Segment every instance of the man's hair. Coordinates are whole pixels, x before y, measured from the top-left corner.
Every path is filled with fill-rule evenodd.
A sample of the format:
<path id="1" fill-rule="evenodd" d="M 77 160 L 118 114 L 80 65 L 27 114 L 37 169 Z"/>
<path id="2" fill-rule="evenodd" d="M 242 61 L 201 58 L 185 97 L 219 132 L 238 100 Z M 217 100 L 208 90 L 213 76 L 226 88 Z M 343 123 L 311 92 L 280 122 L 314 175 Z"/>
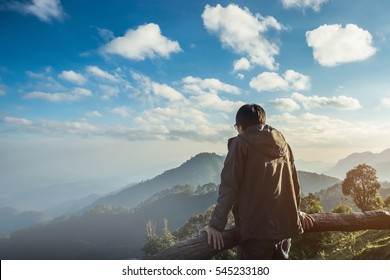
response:
<path id="1" fill-rule="evenodd" d="M 249 127 L 254 125 L 265 124 L 266 122 L 266 114 L 263 108 L 260 106 L 256 104 L 246 104 L 239 108 L 239 109 L 236 114 L 236 125 L 241 125 L 242 129 L 244 130 Z"/>

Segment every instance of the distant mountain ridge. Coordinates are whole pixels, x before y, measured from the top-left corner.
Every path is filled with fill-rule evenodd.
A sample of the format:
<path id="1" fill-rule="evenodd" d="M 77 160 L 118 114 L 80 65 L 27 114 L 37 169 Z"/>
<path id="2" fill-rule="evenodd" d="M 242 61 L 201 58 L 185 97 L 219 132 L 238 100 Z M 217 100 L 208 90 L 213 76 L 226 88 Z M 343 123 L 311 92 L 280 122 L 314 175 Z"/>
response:
<path id="1" fill-rule="evenodd" d="M 153 195 L 164 189 L 169 189 L 176 185 L 183 185 L 187 184 L 196 187 L 199 185 L 203 185 L 211 182 L 215 183 L 219 183 L 220 179 L 220 173 L 222 169 L 225 157 L 212 153 L 201 153 L 188 160 L 178 167 L 173 169 L 168 170 L 150 180 L 145 181 L 125 189 L 115 194 L 103 197 L 91 205 L 105 204 L 132 208 L 137 206 L 141 202 L 147 199 Z"/>
<path id="2" fill-rule="evenodd" d="M 356 166 L 364 163 L 369 165 L 373 167 L 377 170 L 377 175 L 381 181 L 390 181 L 390 149 L 386 149 L 380 153 L 365 152 L 359 153 L 354 153 L 350 155 L 343 159 L 339 160 L 335 166 L 324 173 L 331 176 L 334 176 L 343 180 L 346 176 L 346 172 L 352 169 Z"/>
<path id="3" fill-rule="evenodd" d="M 326 175 L 303 171 L 298 171 L 298 176 L 300 183 L 301 187 L 301 191 L 305 196 L 309 193 L 314 193 L 333 185 L 339 183 L 340 181 L 338 178 L 332 177 Z"/>
<path id="4" fill-rule="evenodd" d="M 37 211 L 27 211 L 21 212 L 11 207 L 4 207 L 0 209 L 0 233 L 7 234 L 19 229 L 28 227 L 36 224 L 43 223 L 49 220 L 50 218 L 48 215 Z"/>
<path id="5" fill-rule="evenodd" d="M 325 162 L 319 161 L 308 161 L 300 159 L 296 159 L 295 162 L 295 163 L 297 170 L 311 172 L 319 174 L 323 174 L 326 170 L 328 170 L 334 166 L 334 163 Z"/>
<path id="6" fill-rule="evenodd" d="M 70 181 L 70 182 L 54 184 L 38 188 L 28 189 L 21 192 L 15 192 L 14 194 L 7 196 L 3 203 L 1 203 L 0 207 L 8 206 L 25 211 L 33 210 L 47 213 L 51 216 L 56 216 L 56 210 L 52 213 L 50 209 L 54 209 L 62 204 L 67 203 L 73 200 L 81 200 L 89 196 L 94 195 L 104 196 L 117 191 L 123 185 L 128 184 L 128 179 L 112 177 L 110 178 L 95 179 L 80 181 Z"/>
<path id="7" fill-rule="evenodd" d="M 188 184 L 195 188 L 199 185 L 203 185 L 209 183 L 220 184 L 220 175 L 224 163 L 225 157 L 212 153 L 201 153 L 188 160 L 178 167 L 167 171 L 151 179 L 125 189 L 115 194 L 103 197 L 89 206 L 93 207 L 100 204 L 105 205 L 119 206 L 131 208 L 135 207 L 140 203 L 145 200 L 164 189 L 169 189 L 176 185 L 183 185 Z M 310 192 L 315 192 L 340 182 L 339 179 L 324 175 L 302 171 L 298 171 L 298 175 L 301 185 L 302 192 L 306 194 Z"/>

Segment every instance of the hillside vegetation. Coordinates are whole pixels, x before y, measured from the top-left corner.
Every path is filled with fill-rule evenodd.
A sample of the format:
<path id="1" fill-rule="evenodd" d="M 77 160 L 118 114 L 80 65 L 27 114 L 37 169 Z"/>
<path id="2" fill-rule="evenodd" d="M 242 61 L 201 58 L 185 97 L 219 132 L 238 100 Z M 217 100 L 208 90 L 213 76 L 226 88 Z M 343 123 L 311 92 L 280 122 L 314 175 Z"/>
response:
<path id="1" fill-rule="evenodd" d="M 216 185 L 208 184 L 202 187 L 198 187 L 196 192 L 186 186 L 176 186 L 168 191 L 163 191 L 141 205 L 137 208 L 131 209 L 106 205 L 100 205 L 87 211 L 79 216 L 63 216 L 45 225 L 41 225 L 15 232 L 8 238 L 0 239 L 0 259 L 118 259 L 139 258 L 143 257 L 142 247 L 145 241 L 146 225 L 149 221 L 153 223 L 157 233 L 161 233 L 164 219 L 168 220 L 170 229 L 176 229 L 183 225 L 189 217 L 203 212 L 215 201 L 217 196 Z"/>

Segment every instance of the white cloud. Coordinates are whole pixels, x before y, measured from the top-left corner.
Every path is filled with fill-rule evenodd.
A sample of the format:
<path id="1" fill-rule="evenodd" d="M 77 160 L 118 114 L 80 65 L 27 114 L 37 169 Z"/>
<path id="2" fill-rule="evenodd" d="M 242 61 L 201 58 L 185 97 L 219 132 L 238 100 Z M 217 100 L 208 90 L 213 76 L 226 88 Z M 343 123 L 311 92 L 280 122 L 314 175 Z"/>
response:
<path id="1" fill-rule="evenodd" d="M 138 82 L 138 92 L 150 98 L 152 93 L 155 96 L 162 97 L 166 99 L 171 101 L 175 101 L 184 99 L 183 95 L 180 92 L 173 88 L 165 84 L 160 84 L 153 81 L 148 77 L 144 75 L 138 73 L 132 72 L 132 76 L 134 80 Z"/>
<path id="2" fill-rule="evenodd" d="M 53 70 L 51 66 L 48 66 L 47 68 L 46 66 L 42 72 L 37 72 L 29 71 L 31 70 L 26 71 L 26 75 L 31 78 L 36 79 L 48 79 L 46 78 L 51 77 L 50 75 L 52 74 Z"/>
<path id="3" fill-rule="evenodd" d="M 211 93 L 216 94 L 219 92 L 223 92 L 237 95 L 241 93 L 241 91 L 238 87 L 228 84 L 224 83 L 217 79 L 213 78 L 203 79 L 196 77 L 188 76 L 182 79 L 183 85 L 183 91 L 187 93 L 196 94 L 206 94 Z"/>
<path id="4" fill-rule="evenodd" d="M 232 128 L 231 126 L 221 125 L 217 123 L 211 123 L 208 115 L 199 109 L 186 106 L 168 107 L 167 108 L 157 107 L 151 110 L 144 111 L 139 117 L 135 118 L 135 122 L 141 129 L 144 135 L 152 139 L 177 140 L 189 139 L 193 141 L 219 141 L 224 140 L 231 134 Z"/>
<path id="5" fill-rule="evenodd" d="M 352 123 L 338 119 L 333 119 L 327 116 L 306 113 L 297 116 L 293 116 L 287 112 L 282 115 L 270 116 L 269 119 L 269 123 L 282 131 L 292 147 L 315 147 L 322 148 L 331 146 L 336 147 L 345 144 L 349 140 L 351 140 L 358 135 L 358 128 Z M 354 131 L 353 136 L 347 133 Z"/>
<path id="6" fill-rule="evenodd" d="M 280 75 L 274 72 L 264 72 L 260 74 L 256 77 L 252 78 L 250 82 L 250 87 L 260 92 L 265 91 L 276 91 L 299 90 L 306 90 L 310 89 L 310 77 L 299 73 L 292 70 L 287 70 L 283 76 Z"/>
<path id="7" fill-rule="evenodd" d="M 92 96 L 92 92 L 90 90 L 82 88 L 76 88 L 71 91 L 72 92 L 66 93 L 51 93 L 39 91 L 34 91 L 29 93 L 24 96 L 25 99 L 39 99 L 51 102 L 61 102 L 68 101 L 68 102 L 81 100 L 84 97 Z"/>
<path id="8" fill-rule="evenodd" d="M 299 73 L 293 70 L 287 70 L 284 75 L 285 80 L 289 83 L 289 85 L 290 89 L 295 90 L 309 90 L 311 86 L 310 81 L 310 77 Z"/>
<path id="9" fill-rule="evenodd" d="M 73 89 L 55 90 L 42 90 L 33 83 L 33 90 L 24 95 L 24 99 L 35 100 L 43 100 L 51 102 L 72 102 L 80 100 L 88 101 L 88 96 L 111 98 L 115 97 L 127 90 L 130 98 L 130 94 L 142 94 L 142 99 L 133 98 L 131 107 L 123 106 L 116 101 L 105 110 L 112 117 L 120 117 L 126 118 L 122 122 L 127 124 L 99 124 L 89 123 L 102 116 L 100 110 L 91 109 L 83 110 L 83 115 L 80 121 L 31 120 L 19 118 L 7 119 L 7 130 L 12 131 L 23 131 L 29 133 L 42 134 L 46 136 L 55 135 L 65 135 L 69 134 L 84 137 L 92 135 L 133 140 L 174 139 L 187 139 L 191 141 L 223 141 L 235 132 L 231 125 L 231 115 L 244 103 L 237 100 L 237 95 L 241 94 L 241 89 L 237 87 L 214 78 L 203 79 L 196 77 L 189 76 L 171 84 L 157 83 L 150 78 L 139 73 L 126 71 L 122 69 L 104 71 L 96 66 L 87 66 L 85 72 L 80 72 L 91 81 L 94 76 L 98 77 L 90 90 L 85 87 L 77 87 Z M 73 72 L 59 72 L 56 76 L 61 78 Z M 129 72 L 131 76 L 128 82 L 125 77 Z M 113 84 L 108 82 L 117 79 L 117 83 Z M 39 79 L 46 78 L 47 74 L 39 77 Z M 232 100 L 225 96 L 234 95 Z"/>
<path id="10" fill-rule="evenodd" d="M 176 106 L 178 107 L 173 107 L 165 108 L 157 107 L 151 110 L 144 111 L 140 117 L 136 118 L 136 123 L 141 125 L 147 128 L 147 126 L 151 125 L 155 127 L 165 127 L 166 129 L 170 126 L 171 128 L 180 125 L 182 126 L 198 124 L 207 124 L 208 122 L 206 115 L 201 111 L 195 108 L 191 108 Z M 169 130 L 165 131 L 169 133 Z"/>
<path id="11" fill-rule="evenodd" d="M 184 99 L 183 95 L 181 93 L 169 86 L 164 84 L 160 84 L 153 82 L 155 83 L 152 83 L 153 92 L 158 96 L 160 96 L 172 101 Z"/>
<path id="12" fill-rule="evenodd" d="M 294 151 L 295 158 L 305 158 L 308 160 L 336 160 L 340 159 L 340 155 L 347 155 L 357 151 L 364 151 L 371 150 L 384 149 L 389 146 L 385 139 L 390 139 L 390 124 L 386 121 L 348 121 L 327 116 L 306 113 L 301 115 L 294 116 L 288 113 L 280 115 L 270 115 L 267 122 L 282 132 Z"/>
<path id="13" fill-rule="evenodd" d="M 236 72 L 242 70 L 247 70 L 251 68 L 251 66 L 250 61 L 246 58 L 244 57 L 238 60 L 234 61 L 234 67 L 233 71 Z"/>
<path id="14" fill-rule="evenodd" d="M 219 111 L 228 113 L 237 110 L 240 106 L 244 105 L 244 103 L 240 101 L 235 102 L 230 100 L 222 99 L 216 94 L 211 93 L 209 94 L 195 95 L 189 98 L 190 102 L 191 100 L 192 106 L 193 106 L 205 109 Z"/>
<path id="15" fill-rule="evenodd" d="M 285 91 L 288 90 L 288 82 L 276 73 L 270 72 L 263 72 L 256 77 L 252 78 L 250 82 L 250 87 L 260 92 L 263 91 L 274 91 L 281 90 Z"/>
<path id="16" fill-rule="evenodd" d="M 88 117 L 102 117 L 101 113 L 99 111 L 95 110 L 93 111 L 87 112 L 84 114 Z"/>
<path id="17" fill-rule="evenodd" d="M 108 86 L 109 85 L 100 84 L 99 87 L 103 94 L 102 97 L 103 100 L 110 100 L 111 98 L 118 97 L 118 95 L 120 91 L 118 87 Z"/>
<path id="18" fill-rule="evenodd" d="M 24 118 L 7 117 L 6 117 L 4 118 L 4 122 L 8 124 L 12 124 L 22 126 L 28 126 L 32 124 L 32 121 L 29 120 Z"/>
<path id="19" fill-rule="evenodd" d="M 46 67 L 42 72 L 38 72 L 26 71 L 26 74 L 29 78 L 35 80 L 29 85 L 33 85 L 34 88 L 41 92 L 64 92 L 68 90 L 65 86 L 52 76 L 54 70 L 50 67 Z"/>
<path id="20" fill-rule="evenodd" d="M 153 81 L 148 77 L 142 74 L 134 72 L 131 72 L 132 79 L 136 82 L 136 86 L 133 91 L 133 95 L 142 99 L 147 99 L 148 103 L 149 102 L 152 96 L 153 92 Z"/>
<path id="21" fill-rule="evenodd" d="M 133 119 L 134 128 L 121 125 L 94 125 L 84 121 L 65 121 L 43 120 L 34 121 L 23 118 L 6 117 L 1 120 L 8 130 L 48 135 L 73 135 L 81 137 L 94 136 L 105 136 L 115 139 L 126 139 L 134 141 L 159 139 L 166 140 L 189 140 L 193 143 L 201 141 L 211 141 L 215 143 L 224 143 L 226 139 L 234 135 L 234 131 L 231 125 L 215 121 L 215 114 L 208 114 L 196 108 L 176 106 L 178 107 L 158 107 L 142 112 Z M 352 153 L 361 147 L 386 147 L 382 139 L 389 139 L 390 127 L 389 123 L 385 121 L 373 122 L 365 121 L 351 122 L 340 119 L 335 119 L 325 116 L 307 113 L 299 115 L 293 115 L 289 113 L 284 113 L 280 115 L 269 115 L 268 123 L 282 132 L 292 147 L 297 158 L 301 158 L 304 153 L 309 158 L 318 158 L 319 153 L 327 157 L 330 151 L 349 149 Z M 367 126 L 371 129 L 361 129 Z"/>
<path id="22" fill-rule="evenodd" d="M 153 103 L 157 101 L 152 97 L 163 97 L 170 103 L 166 103 L 165 106 L 169 106 L 170 109 L 177 108 L 194 108 L 203 109 L 221 112 L 231 112 L 235 110 L 244 103 L 240 102 L 236 102 L 221 98 L 218 94 L 221 92 L 238 95 L 241 91 L 239 88 L 222 82 L 220 80 L 212 78 L 207 79 L 203 79 L 196 77 L 188 76 L 182 79 L 181 87 L 181 91 L 187 95 L 185 98 L 179 91 L 165 84 L 159 84 L 153 81 L 149 77 L 136 73 L 132 73 L 133 79 L 138 82 L 137 90 L 142 97 L 148 98 L 149 103 Z"/>
<path id="23" fill-rule="evenodd" d="M 122 117 L 126 117 L 130 116 L 131 112 L 131 109 L 128 107 L 122 106 L 118 106 L 120 107 L 116 107 L 111 110 L 114 114 L 120 115 Z"/>
<path id="24" fill-rule="evenodd" d="M 150 78 L 138 73 L 132 73 L 133 79 L 138 82 L 137 90 L 142 94 L 148 98 L 148 104 L 154 104 L 154 108 L 145 110 L 134 119 L 135 124 L 143 130 L 146 134 L 153 135 L 159 139 L 192 139 L 201 140 L 210 139 L 216 135 L 226 134 L 229 130 L 230 126 L 222 125 L 218 122 L 225 122 L 228 114 L 236 110 L 244 103 L 221 98 L 218 94 L 222 92 L 233 94 L 240 94 L 240 89 L 231 85 L 223 83 L 217 79 L 203 79 L 190 76 L 183 78 L 179 86 L 181 87 L 180 91 L 186 94 L 184 97 L 178 90 L 164 84 L 160 84 L 153 82 Z M 153 98 L 162 96 L 167 100 L 157 100 Z"/>
<path id="25" fill-rule="evenodd" d="M 133 72 L 132 75 L 133 79 L 137 82 L 137 86 L 133 91 L 136 96 L 147 101 L 147 103 L 157 107 L 165 106 L 171 109 L 180 108 L 184 108 L 188 111 L 189 108 L 197 109 L 201 110 L 219 112 L 224 113 L 233 111 L 243 104 L 242 102 L 231 101 L 220 97 L 220 93 L 240 94 L 241 90 L 237 87 L 222 82 L 216 78 L 203 79 L 196 77 L 188 76 L 182 79 L 181 83 L 176 85 L 180 87 L 179 90 L 165 84 L 160 84 L 153 81 L 148 77 L 138 73 Z M 216 117 L 214 112 L 213 117 Z M 164 97 L 162 99 L 158 97 Z"/>
<path id="26" fill-rule="evenodd" d="M 330 0 L 281 0 L 284 7 L 287 8 L 294 8 L 305 9 L 310 8 L 318 12 L 321 8 L 322 5 L 329 1 Z"/>
<path id="27" fill-rule="evenodd" d="M 311 31 L 306 32 L 306 39 L 309 47 L 313 47 L 313 55 L 315 60 L 322 65 L 330 67 L 339 65 L 340 64 L 366 60 L 367 59 L 376 53 L 377 49 L 372 45 L 372 35 L 367 31 L 354 24 L 347 24 L 344 29 L 340 24 L 336 24 L 332 25 L 323 25 Z"/>
<path id="28" fill-rule="evenodd" d="M 156 24 L 150 23 L 139 27 L 135 30 L 129 29 L 123 37 L 117 37 L 101 48 L 101 51 L 105 54 L 115 54 L 133 60 L 143 60 L 147 58 L 152 58 L 158 57 L 169 58 L 170 54 L 182 51 L 178 42 L 172 41 L 161 34 L 160 27 Z"/>
<path id="29" fill-rule="evenodd" d="M 81 88 L 78 87 L 74 89 L 71 93 L 75 95 L 82 96 L 92 96 L 92 92 L 89 89 Z"/>
<path id="30" fill-rule="evenodd" d="M 386 107 L 389 108 L 390 108 L 390 98 L 382 98 L 381 100 L 381 104 Z"/>
<path id="31" fill-rule="evenodd" d="M 119 78 L 109 73 L 108 72 L 101 69 L 97 66 L 88 66 L 86 69 L 89 73 L 97 77 L 102 78 L 109 81 L 114 82 L 119 82 Z"/>
<path id="32" fill-rule="evenodd" d="M 104 133 L 104 131 L 101 127 L 84 122 L 70 121 L 64 121 L 64 122 L 52 120 L 44 120 L 36 122 L 28 121 L 28 123 L 24 124 L 31 132 L 35 132 L 49 134 L 53 134 L 60 133 L 61 135 L 65 134 L 78 135 L 82 135 L 82 136 L 90 134 L 100 134 L 100 135 Z"/>
<path id="33" fill-rule="evenodd" d="M 346 110 L 355 110 L 361 108 L 361 106 L 358 100 L 351 97 L 344 96 L 330 97 L 332 98 L 326 97 L 322 97 L 314 95 L 315 96 L 305 96 L 299 93 L 293 93 L 291 98 L 301 103 L 306 110 L 309 110 L 315 108 L 332 108 Z"/>
<path id="34" fill-rule="evenodd" d="M 291 112 L 297 110 L 301 109 L 300 108 L 299 104 L 290 98 L 280 98 L 272 100 L 271 100 L 268 102 L 272 105 L 278 110 L 282 112 Z"/>
<path id="35" fill-rule="evenodd" d="M 41 21 L 50 22 L 54 19 L 61 20 L 65 17 L 65 13 L 60 0 L 32 0 L 30 3 L 13 1 L 9 3 L 6 7 L 12 10 L 14 10 L 23 14 L 29 14 L 38 17 Z"/>
<path id="36" fill-rule="evenodd" d="M 85 83 L 86 82 L 86 78 L 81 74 L 74 72 L 76 71 L 70 70 L 68 71 L 62 71 L 59 75 L 59 77 L 68 81 L 81 85 Z"/>
<path id="37" fill-rule="evenodd" d="M 259 14 L 253 15 L 247 8 L 243 9 L 233 3 L 224 8 L 219 4 L 214 7 L 206 5 L 202 16 L 204 25 L 207 30 L 218 35 L 220 40 L 224 46 L 234 51 L 235 53 L 246 56 L 250 63 L 259 65 L 271 69 L 276 69 L 277 65 L 274 58 L 279 52 L 279 47 L 275 44 L 269 41 L 263 34 L 271 28 L 278 30 L 283 28 L 281 24 L 273 17 L 264 17 Z"/>

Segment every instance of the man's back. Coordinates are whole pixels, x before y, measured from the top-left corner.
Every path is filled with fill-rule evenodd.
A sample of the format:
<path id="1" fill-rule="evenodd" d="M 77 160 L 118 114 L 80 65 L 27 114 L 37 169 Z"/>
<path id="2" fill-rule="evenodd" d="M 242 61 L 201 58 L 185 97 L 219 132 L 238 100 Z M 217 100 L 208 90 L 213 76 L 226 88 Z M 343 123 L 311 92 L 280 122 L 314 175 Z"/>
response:
<path id="1" fill-rule="evenodd" d="M 282 134 L 278 131 L 268 126 L 255 125 L 248 128 L 232 142 L 221 176 L 221 193 L 225 191 L 224 183 L 228 180 L 232 180 L 232 175 L 227 173 L 233 173 L 240 183 L 239 190 L 235 203 L 234 212 L 236 220 L 236 225 L 239 229 L 240 239 L 243 242 L 250 239 L 282 239 L 297 235 L 299 231 L 299 220 L 298 213 L 300 189 L 291 151 Z"/>
<path id="2" fill-rule="evenodd" d="M 313 218 L 299 211 L 300 197 L 300 188 L 291 150 L 281 133 L 266 124 L 266 115 L 264 109 L 256 104 L 245 104 L 237 111 L 235 127 L 240 135 L 228 141 L 229 150 L 221 174 L 221 181 L 217 203 L 208 226 L 201 230 L 207 233 L 209 244 L 213 243 L 214 248 L 223 248 L 223 238 L 221 233 L 226 225 L 228 213 L 233 207 L 233 211 L 241 245 L 241 258 L 258 259 L 287 258 L 290 245 L 290 238 L 302 232 L 302 227 L 307 228 L 313 226 Z"/>

